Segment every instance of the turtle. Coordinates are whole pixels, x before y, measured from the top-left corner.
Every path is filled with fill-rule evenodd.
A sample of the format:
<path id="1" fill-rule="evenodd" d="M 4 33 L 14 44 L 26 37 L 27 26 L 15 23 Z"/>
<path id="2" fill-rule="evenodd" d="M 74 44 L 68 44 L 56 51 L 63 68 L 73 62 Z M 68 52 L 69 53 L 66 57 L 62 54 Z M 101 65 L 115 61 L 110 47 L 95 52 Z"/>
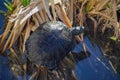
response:
<path id="1" fill-rule="evenodd" d="M 56 68 L 68 53 L 70 52 L 74 53 L 74 52 L 80 52 L 75 50 L 78 50 L 74 48 L 76 48 L 76 44 L 77 44 L 74 37 L 75 36 L 80 34 L 83 33 L 84 29 L 84 27 L 82 26 L 73 27 L 69 29 L 63 22 L 59 21 L 54 21 L 56 22 L 51 21 L 49 22 L 47 22 L 42 24 L 32 33 L 31 34 L 26 43 L 26 49 L 24 53 L 25 54 L 25 58 L 28 58 L 26 59 L 33 63 L 41 66 L 45 66 L 47 69 L 52 70 Z M 71 51 L 75 51 L 73 52 Z"/>

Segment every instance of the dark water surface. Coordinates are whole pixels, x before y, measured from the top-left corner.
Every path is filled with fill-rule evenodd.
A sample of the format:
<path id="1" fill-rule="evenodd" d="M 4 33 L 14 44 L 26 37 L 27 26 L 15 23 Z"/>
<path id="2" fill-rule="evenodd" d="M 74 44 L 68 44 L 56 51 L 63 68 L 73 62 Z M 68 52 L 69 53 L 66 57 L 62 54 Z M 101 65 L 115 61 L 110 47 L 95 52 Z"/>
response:
<path id="1" fill-rule="evenodd" d="M 92 45 L 92 44 L 88 38 L 86 36 L 85 41 L 85 43 L 87 47 L 87 49 L 90 53 L 91 54 L 90 57 L 78 62 L 75 67 L 75 71 L 74 69 L 76 75 L 78 79 L 79 80 L 120 80 L 120 76 L 119 74 L 115 74 L 106 57 L 105 59 L 102 54 L 103 53 L 100 48 L 96 45 Z M 9 67 L 7 58 L 0 56 L 0 80 L 15 80 L 11 78 L 13 77 L 13 76 L 10 70 L 10 67 Z M 1 34 L 3 30 L 4 22 L 5 17 L 2 15 L 0 15 L 0 34 Z M 0 10 L 5 10 L 5 11 L 7 10 L 3 4 L 3 1 L 5 0 L 0 0 Z M 78 48 L 82 49 L 81 46 Z"/>
<path id="2" fill-rule="evenodd" d="M 5 17 L 2 15 L 0 15 L 0 35 L 2 33 L 3 29 L 3 25 Z M 7 10 L 3 4 L 4 0 L 1 0 L 0 3 L 0 10 L 2 10 L 7 11 Z"/>
<path id="3" fill-rule="evenodd" d="M 79 62 L 76 66 L 75 71 L 76 75 L 78 78 L 78 80 L 120 80 L 120 74 L 115 73 L 112 68 L 107 58 L 103 57 L 102 53 L 103 55 L 103 53 L 100 48 L 96 45 L 94 44 L 93 46 L 92 44 L 88 38 L 86 36 L 85 41 L 86 47 L 87 49 L 91 54 L 89 58 L 84 59 L 84 60 Z"/>

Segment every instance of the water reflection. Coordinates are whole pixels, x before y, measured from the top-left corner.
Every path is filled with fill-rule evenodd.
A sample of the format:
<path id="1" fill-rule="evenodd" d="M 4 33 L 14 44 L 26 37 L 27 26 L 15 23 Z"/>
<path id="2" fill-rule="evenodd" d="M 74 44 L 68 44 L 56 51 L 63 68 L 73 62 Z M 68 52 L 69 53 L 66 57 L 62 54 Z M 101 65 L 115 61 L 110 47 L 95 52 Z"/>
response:
<path id="1" fill-rule="evenodd" d="M 108 59 L 104 58 L 104 55 L 103 57 L 102 52 L 100 48 L 96 45 L 92 45 L 92 44 L 88 38 L 86 38 L 85 41 L 87 50 L 91 53 L 91 56 L 88 58 L 82 61 L 81 61 L 76 65 L 75 72 L 78 79 L 79 80 L 120 80 L 120 75 L 114 73 L 114 72 L 110 64 L 109 63 Z"/>
<path id="2" fill-rule="evenodd" d="M 8 63 L 8 59 L 4 57 L 0 56 L 0 80 L 12 80 L 14 78 L 15 80 L 15 78 L 12 74 L 11 69 L 10 71 L 10 67 Z"/>

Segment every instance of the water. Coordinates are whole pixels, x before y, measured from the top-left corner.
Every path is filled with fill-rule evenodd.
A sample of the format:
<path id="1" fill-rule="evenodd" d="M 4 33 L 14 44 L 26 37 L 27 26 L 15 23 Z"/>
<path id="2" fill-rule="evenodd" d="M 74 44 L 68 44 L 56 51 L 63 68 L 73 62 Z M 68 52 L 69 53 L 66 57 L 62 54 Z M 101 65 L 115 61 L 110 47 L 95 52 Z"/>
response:
<path id="1" fill-rule="evenodd" d="M 0 56 L 0 80 L 4 80 L 2 79 L 7 80 L 8 80 L 8 76 L 10 79 L 11 74 L 10 76 L 11 72 L 10 74 L 10 69 L 6 62 L 7 62 L 7 59 L 4 57 Z M 2 15 L 0 15 L 0 34 L 1 34 L 3 30 L 4 22 L 5 17 Z M 6 11 L 7 10 L 3 4 L 3 0 L 1 0 L 0 3 L 0 10 L 5 10 Z"/>
<path id="2" fill-rule="evenodd" d="M 2 33 L 3 29 L 3 25 L 5 17 L 2 15 L 0 15 L 0 35 Z M 1 0 L 0 3 L 0 10 L 5 10 L 6 11 L 7 10 L 3 4 L 3 1 L 5 0 Z"/>
<path id="3" fill-rule="evenodd" d="M 103 57 L 101 49 L 96 45 L 92 45 L 92 44 L 88 38 L 86 36 L 85 41 L 86 47 L 89 52 L 91 53 L 90 57 L 82 61 L 81 61 L 76 65 L 75 70 L 76 75 L 78 79 L 79 80 L 120 80 L 120 76 L 119 74 L 115 74 L 115 73 L 110 65 L 108 61 L 109 60 Z"/>
<path id="4" fill-rule="evenodd" d="M 8 66 L 8 60 L 4 57 L 0 56 L 0 80 L 12 80 L 13 76 L 11 71 L 10 70 L 10 66 Z"/>
<path id="5" fill-rule="evenodd" d="M 119 74 L 115 74 L 113 70 L 108 61 L 108 59 L 103 57 L 101 49 L 96 45 L 93 45 L 87 37 L 85 37 L 85 43 L 87 47 L 87 49 L 90 53 L 90 57 L 78 62 L 75 66 L 75 69 L 74 70 L 78 80 L 120 80 L 120 76 Z M 9 67 L 7 58 L 0 56 L 0 80 L 12 80 L 12 78 L 14 78 L 11 71 L 10 70 L 10 65 Z M 5 17 L 2 15 L 0 15 L 0 34 L 1 34 L 3 30 L 4 22 Z M 1 0 L 0 3 L 0 10 L 5 10 L 5 11 L 7 10 L 3 4 L 3 1 L 5 0 Z M 81 46 L 78 48 L 82 49 Z"/>

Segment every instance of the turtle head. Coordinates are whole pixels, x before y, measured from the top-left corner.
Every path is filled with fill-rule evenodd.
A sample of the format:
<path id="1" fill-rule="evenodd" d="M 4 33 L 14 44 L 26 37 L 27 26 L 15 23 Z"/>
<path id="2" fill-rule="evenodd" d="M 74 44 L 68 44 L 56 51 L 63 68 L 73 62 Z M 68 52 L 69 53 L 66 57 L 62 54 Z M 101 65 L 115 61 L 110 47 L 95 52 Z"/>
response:
<path id="1" fill-rule="evenodd" d="M 74 35 L 81 35 L 79 34 L 83 33 L 84 29 L 84 26 L 79 26 L 75 27 L 72 27 L 70 30 L 73 36 Z"/>

